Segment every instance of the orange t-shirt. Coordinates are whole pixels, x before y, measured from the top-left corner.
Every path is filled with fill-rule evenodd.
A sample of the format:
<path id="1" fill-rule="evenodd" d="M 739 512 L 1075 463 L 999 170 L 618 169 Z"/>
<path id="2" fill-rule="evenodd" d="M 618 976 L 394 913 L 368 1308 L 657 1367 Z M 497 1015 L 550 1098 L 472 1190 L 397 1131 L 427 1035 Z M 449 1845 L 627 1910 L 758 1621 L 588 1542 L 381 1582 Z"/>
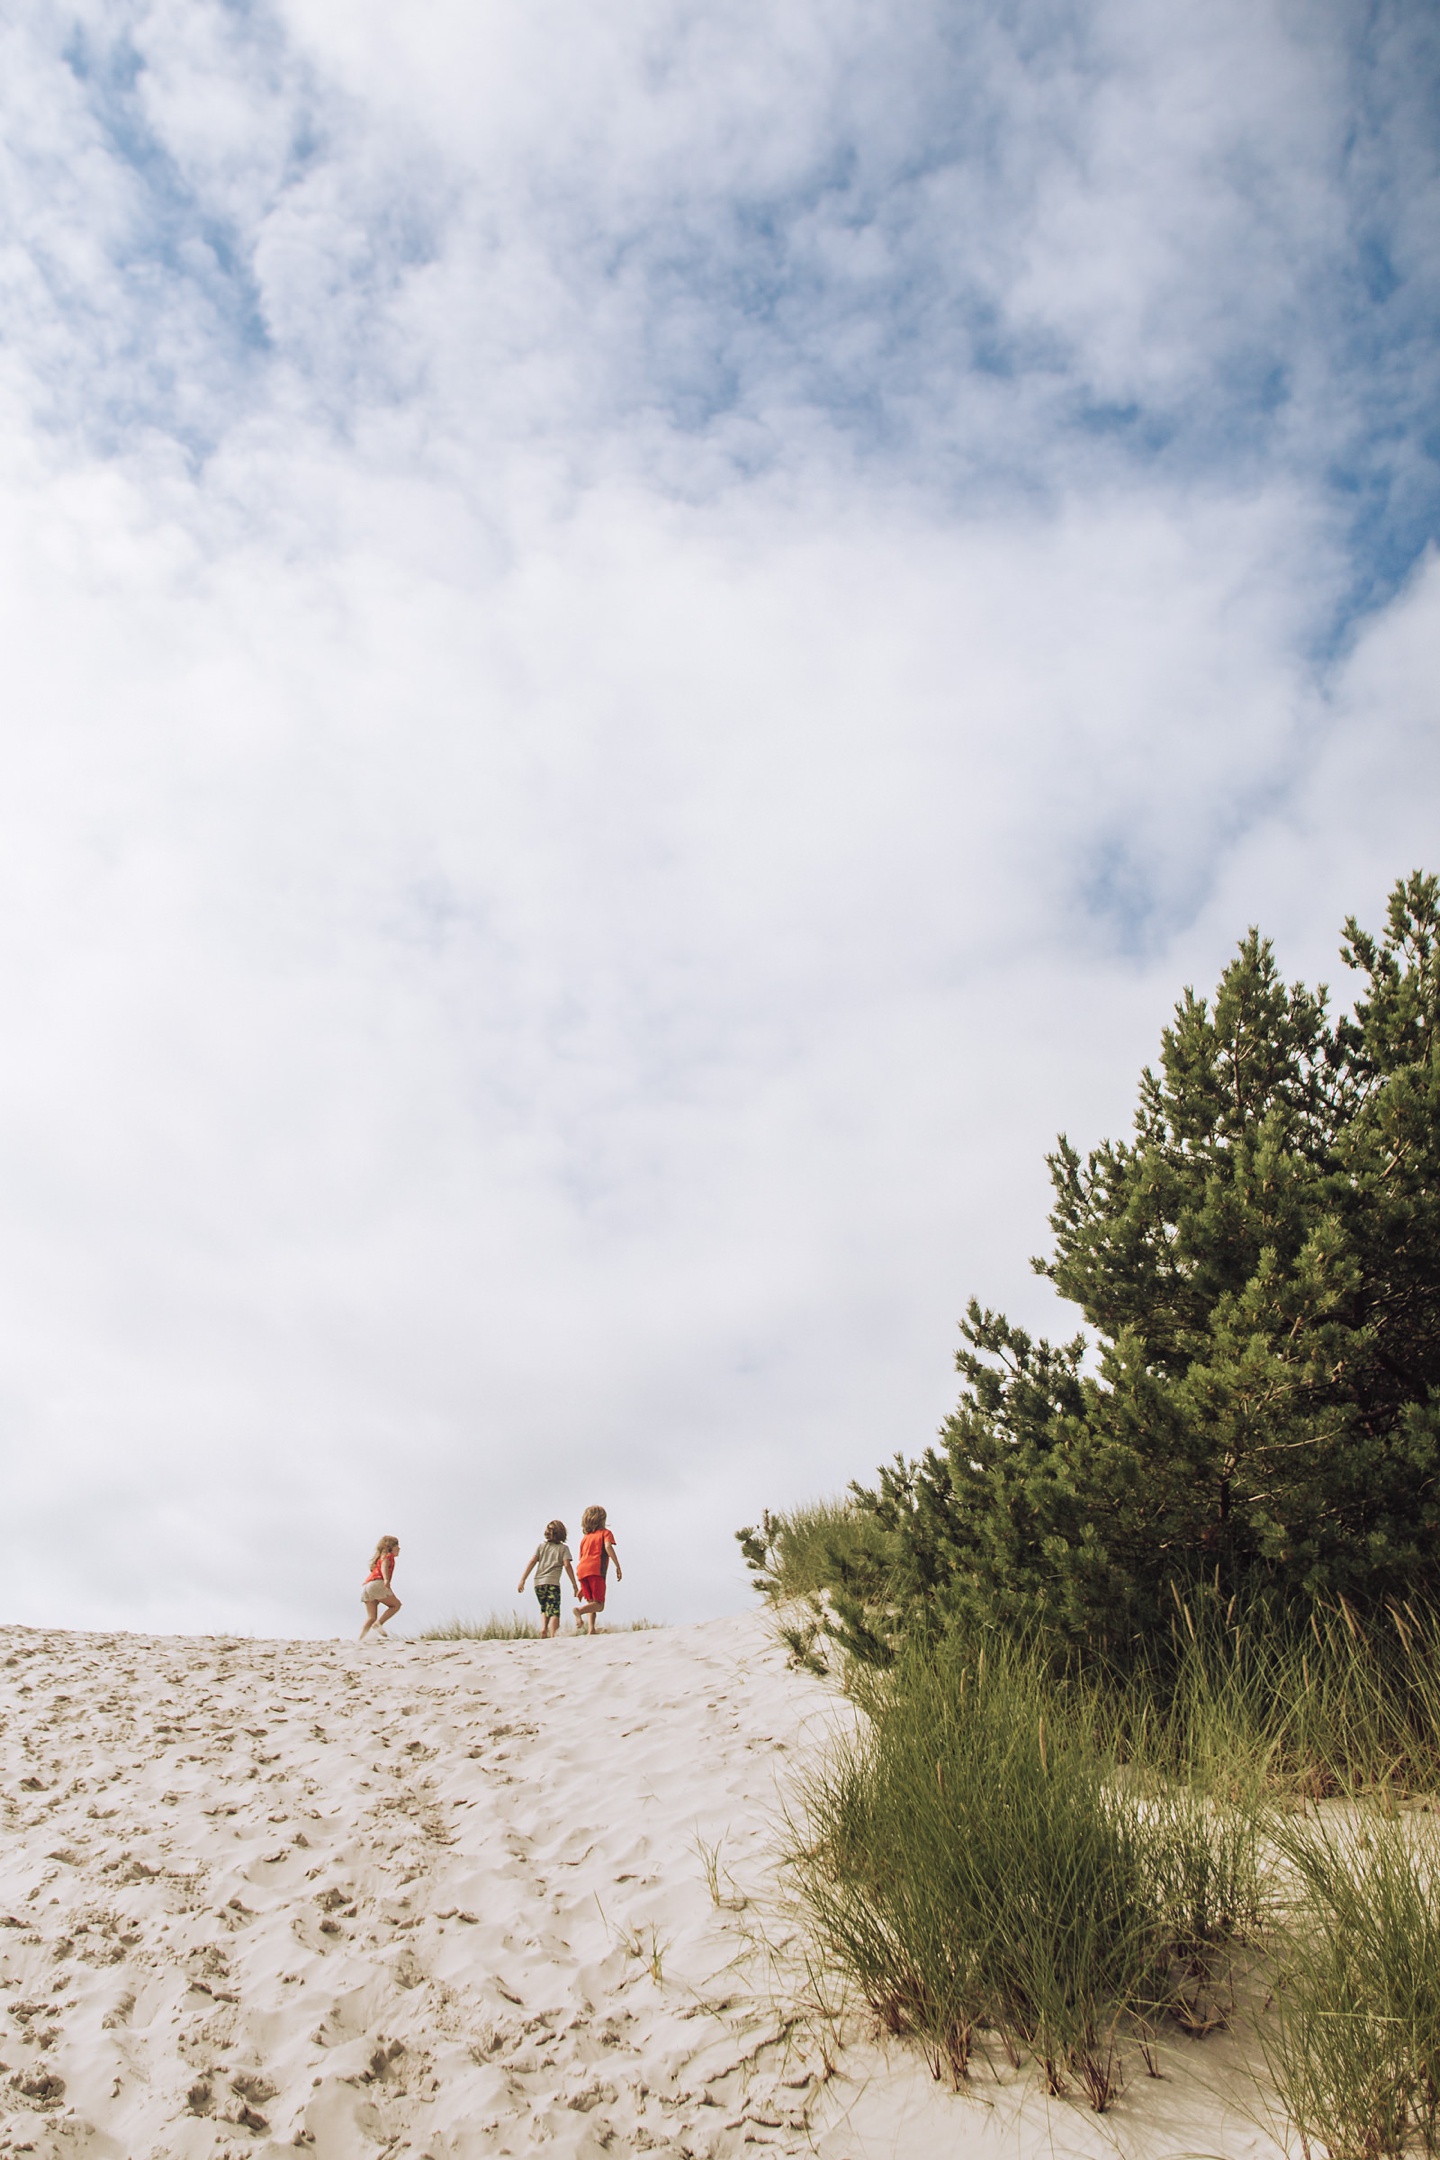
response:
<path id="1" fill-rule="evenodd" d="M 607 1528 L 582 1535 L 577 1575 L 582 1579 L 604 1579 L 608 1571 L 608 1549 L 615 1544 L 613 1533 Z"/>
<path id="2" fill-rule="evenodd" d="M 367 1583 L 372 1581 L 383 1580 L 388 1583 L 393 1577 L 395 1555 L 391 1549 L 378 1554 L 372 1562 L 370 1573 L 366 1579 Z"/>

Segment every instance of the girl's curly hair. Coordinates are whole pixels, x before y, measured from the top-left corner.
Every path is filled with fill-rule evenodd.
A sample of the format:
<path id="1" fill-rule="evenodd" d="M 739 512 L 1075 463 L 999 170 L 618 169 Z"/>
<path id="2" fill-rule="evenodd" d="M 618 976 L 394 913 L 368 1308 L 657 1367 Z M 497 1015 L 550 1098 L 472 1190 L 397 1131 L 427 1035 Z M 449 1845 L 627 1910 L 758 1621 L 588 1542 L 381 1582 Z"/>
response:
<path id="1" fill-rule="evenodd" d="M 607 1520 L 607 1513 L 604 1507 L 593 1505 L 585 1509 L 582 1516 L 582 1529 L 584 1533 L 589 1534 L 604 1528 Z"/>

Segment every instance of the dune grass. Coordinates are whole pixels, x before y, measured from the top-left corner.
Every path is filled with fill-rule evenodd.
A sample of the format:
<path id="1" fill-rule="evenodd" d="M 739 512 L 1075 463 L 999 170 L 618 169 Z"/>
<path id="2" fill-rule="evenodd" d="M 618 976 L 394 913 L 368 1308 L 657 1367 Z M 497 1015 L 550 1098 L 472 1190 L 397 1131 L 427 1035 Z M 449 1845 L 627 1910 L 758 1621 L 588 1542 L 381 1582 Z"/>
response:
<path id="1" fill-rule="evenodd" d="M 485 1620 L 456 1617 L 421 1630 L 416 1639 L 433 1641 L 498 1640 L 509 1641 L 539 1639 L 539 1624 L 521 1613 L 501 1614 L 492 1612 Z M 610 1626 L 601 1632 L 624 1632 L 649 1631 L 662 1624 L 643 1617 Z"/>
<path id="2" fill-rule="evenodd" d="M 997 2044 L 1013 2063 L 1030 2056 L 1055 2094 L 1077 2087 L 1097 2111 L 1107 2108 L 1122 2083 L 1128 2041 L 1145 2054 L 1158 2021 L 1171 2017 L 1197 2030 L 1215 2015 L 1211 1998 L 1225 1983 L 1227 1944 L 1259 1918 L 1254 1831 L 1181 1788 L 1157 1790 L 1121 1769 L 1102 1737 L 1093 1695 L 1055 1682 L 1022 1647 L 995 1642 L 981 1656 L 954 1639 L 905 1656 L 892 1671 L 856 1683 L 866 1722 L 854 1737 L 837 1745 L 803 1786 L 787 1857 L 807 1920 L 827 1963 L 843 1971 L 889 2030 L 918 2039 L 935 2069 L 959 2085 L 977 2048 Z"/>
<path id="3" fill-rule="evenodd" d="M 434 1624 L 420 1631 L 418 1639 L 433 1641 L 483 1640 L 519 1640 L 538 1639 L 539 1629 L 536 1622 L 518 1613 L 502 1614 L 493 1612 L 483 1620 L 456 1616 L 444 1622 Z"/>
<path id="4" fill-rule="evenodd" d="M 1362 1621 L 1342 1597 L 1327 1607 L 1288 1607 L 1262 1595 L 1237 1600 L 1202 1580 L 1172 1587 L 1166 1624 L 1143 1635 L 1122 1657 L 1033 1640 L 1033 1653 L 1061 1676 L 1081 1672 L 1107 1690 L 1111 1737 L 1118 1753 L 1147 1760 L 1216 1791 L 1285 1788 L 1306 1799 L 1369 1792 L 1440 1792 L 1440 1612 L 1393 1602 Z M 763 1517 L 760 1527 L 737 1533 L 756 1587 L 771 1607 L 795 1661 L 815 1672 L 836 1671 L 849 1689 L 860 1661 L 846 1654 L 844 1630 L 832 1630 L 827 1595 L 861 1581 L 879 1642 L 884 1640 L 890 1552 L 884 1527 L 846 1499 L 831 1498 Z M 922 1615 L 921 1630 L 943 1636 L 949 1624 L 942 1610 Z"/>
<path id="5" fill-rule="evenodd" d="M 765 1511 L 758 1528 L 748 1528 L 736 1533 L 757 1589 L 774 1605 L 813 1596 L 832 1585 L 850 1556 L 871 1552 L 880 1533 L 872 1518 L 862 1515 L 848 1498 L 821 1499 L 777 1514 Z"/>
<path id="6" fill-rule="evenodd" d="M 1236 2015 L 1235 1975 L 1253 1968 L 1260 2051 L 1306 2160 L 1398 2160 L 1410 2153 L 1440 2154 L 1440 1824 L 1411 1804 L 1440 1790 L 1440 1621 L 1405 1607 L 1364 1625 L 1344 1606 L 1299 1617 L 1192 1591 L 1176 1598 L 1175 1629 L 1124 1670 L 1085 1666 L 1036 1641 L 944 1635 L 906 1648 L 888 1671 L 849 1662 L 842 1677 L 862 1720 L 799 1787 L 786 1855 L 809 1937 L 824 1968 L 841 1973 L 889 2031 L 913 2038 L 958 2086 L 977 2053 L 1036 2062 L 1051 2092 L 1073 2091 L 1104 2110 L 1137 2059 L 1150 2066 L 1165 2029 L 1201 2034 Z"/>
<path id="7" fill-rule="evenodd" d="M 1343 1602 L 1329 1611 L 1278 1612 L 1257 1603 L 1245 1611 L 1202 1588 L 1174 1598 L 1177 1609 L 1169 1637 L 1110 1686 L 1109 1697 L 1117 1747 L 1223 1797 L 1285 1793 L 1302 1800 L 1373 1794 L 1386 1803 L 1401 1795 L 1440 1792 L 1440 1617 L 1410 1608 L 1393 1608 L 1363 1624 Z"/>
<path id="8" fill-rule="evenodd" d="M 1440 2151 L 1440 1832 L 1430 1816 L 1381 1815 L 1370 1809 L 1280 1817 L 1270 1826 L 1274 1849 L 1291 1877 L 1295 1893 L 1280 1929 L 1273 2010 L 1261 2023 L 1261 2040 L 1272 2082 L 1309 2160 L 1404 2160 L 1404 2155 Z"/>
<path id="9" fill-rule="evenodd" d="M 869 1580 L 875 1580 L 877 1560 L 883 1565 L 884 1532 L 846 1497 L 817 1500 L 780 1513 L 764 1512 L 759 1527 L 747 1527 L 736 1533 L 755 1587 L 774 1610 L 776 1630 L 797 1667 L 822 1676 L 832 1670 L 823 1594 L 845 1578 L 853 1564 L 862 1563 Z"/>

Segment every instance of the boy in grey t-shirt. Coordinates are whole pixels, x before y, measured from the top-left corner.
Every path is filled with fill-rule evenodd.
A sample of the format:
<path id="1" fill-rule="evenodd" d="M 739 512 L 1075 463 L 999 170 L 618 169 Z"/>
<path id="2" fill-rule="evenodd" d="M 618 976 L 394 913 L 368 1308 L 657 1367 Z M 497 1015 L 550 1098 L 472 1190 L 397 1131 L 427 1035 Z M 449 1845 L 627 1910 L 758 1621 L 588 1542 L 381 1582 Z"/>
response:
<path id="1" fill-rule="evenodd" d="M 555 1518 L 547 1524 L 544 1537 L 526 1566 L 517 1588 L 522 1593 L 533 1568 L 535 1572 L 535 1589 L 542 1615 L 541 1639 L 558 1635 L 561 1615 L 561 1575 L 568 1575 L 573 1593 L 578 1599 L 579 1592 L 570 1551 L 566 1542 L 567 1531 L 564 1523 Z"/>

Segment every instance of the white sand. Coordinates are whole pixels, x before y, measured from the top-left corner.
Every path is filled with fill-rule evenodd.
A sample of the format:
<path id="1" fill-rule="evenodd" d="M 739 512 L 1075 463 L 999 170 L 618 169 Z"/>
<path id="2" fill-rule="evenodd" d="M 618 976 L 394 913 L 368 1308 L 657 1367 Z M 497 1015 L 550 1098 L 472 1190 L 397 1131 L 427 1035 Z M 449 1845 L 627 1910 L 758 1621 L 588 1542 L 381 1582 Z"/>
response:
<path id="1" fill-rule="evenodd" d="M 1140 2078 L 1103 2121 L 1016 2080 L 952 2097 L 907 2050 L 881 2051 L 857 2029 L 826 2079 L 814 2033 L 786 2027 L 753 1933 L 784 1941 L 770 1861 L 778 1787 L 837 1712 L 819 1684 L 793 1673 L 758 1619 L 542 1644 L 294 1643 L 0 1630 L 5 1815 L 0 1873 L 0 2151 L 135 2160 L 311 2152 L 320 2160 L 466 2160 L 486 2154 L 678 2152 L 717 2159 L 757 2146 L 829 2160 L 935 2160 L 936 2155 L 1273 2154 L 1230 2043 L 1180 2044 L 1159 2083 Z M 720 1848 L 722 1904 L 713 1901 L 701 1847 Z"/>

